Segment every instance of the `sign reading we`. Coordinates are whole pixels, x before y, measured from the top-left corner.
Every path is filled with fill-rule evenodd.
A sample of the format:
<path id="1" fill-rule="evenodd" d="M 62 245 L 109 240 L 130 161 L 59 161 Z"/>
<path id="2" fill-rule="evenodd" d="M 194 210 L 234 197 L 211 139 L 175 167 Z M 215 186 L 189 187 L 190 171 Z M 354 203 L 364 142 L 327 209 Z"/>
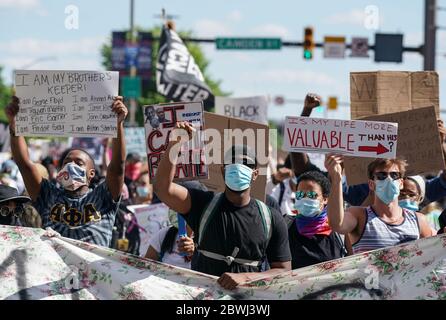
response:
<path id="1" fill-rule="evenodd" d="M 111 111 L 114 97 L 118 95 L 119 80 L 118 72 L 72 71 L 54 71 L 20 70 L 15 72 L 15 86 L 16 94 L 20 101 L 20 107 L 16 119 L 16 134 L 20 136 L 55 136 L 78 137 L 117 137 L 117 121 L 116 114 Z"/>

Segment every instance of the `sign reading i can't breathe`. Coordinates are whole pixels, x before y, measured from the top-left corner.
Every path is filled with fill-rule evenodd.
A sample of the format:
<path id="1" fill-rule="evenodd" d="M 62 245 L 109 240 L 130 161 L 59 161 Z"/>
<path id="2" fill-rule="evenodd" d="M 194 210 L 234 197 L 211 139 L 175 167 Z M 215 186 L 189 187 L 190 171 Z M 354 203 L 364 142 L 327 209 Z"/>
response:
<path id="1" fill-rule="evenodd" d="M 215 104 L 216 110 L 214 111 L 218 114 L 238 118 L 245 120 L 252 121 L 264 124 L 268 124 L 267 114 L 268 110 L 268 102 L 266 96 L 254 96 L 256 97 L 238 98 L 215 97 Z"/>
<path id="2" fill-rule="evenodd" d="M 16 119 L 16 134 L 20 136 L 57 136 L 80 137 L 117 137 L 117 121 L 116 114 L 111 111 L 114 96 L 118 96 L 119 78 L 118 72 L 72 71 L 52 71 L 20 70 L 15 72 L 15 84 L 16 94 L 20 100 L 20 107 Z"/>
<path id="3" fill-rule="evenodd" d="M 292 152 L 303 152 L 334 153 L 362 157 L 385 158 L 396 158 L 397 137 L 398 123 L 370 121 L 346 120 L 314 118 L 302 117 L 286 117 L 285 123 L 284 142 L 283 149 Z"/>

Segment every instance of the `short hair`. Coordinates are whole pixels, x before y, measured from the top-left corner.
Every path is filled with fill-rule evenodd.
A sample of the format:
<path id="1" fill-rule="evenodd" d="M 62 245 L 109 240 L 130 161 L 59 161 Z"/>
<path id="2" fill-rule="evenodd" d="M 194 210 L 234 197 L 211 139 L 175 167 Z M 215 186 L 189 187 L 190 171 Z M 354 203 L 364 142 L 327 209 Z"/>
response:
<path id="1" fill-rule="evenodd" d="M 68 154 L 72 151 L 80 151 L 86 154 L 88 157 L 92 162 L 93 168 L 95 168 L 96 170 L 95 163 L 95 162 L 93 158 L 90 154 L 90 153 L 83 149 L 77 148 L 69 148 L 63 152 L 59 160 L 58 167 L 61 168 L 63 163 L 63 162 Z"/>
<path id="2" fill-rule="evenodd" d="M 254 166 L 255 169 L 258 165 L 255 152 L 249 147 L 244 144 L 242 145 L 234 145 L 228 150 L 224 156 L 224 164 L 234 164 L 238 163 L 246 165 L 250 167 Z"/>
<path id="3" fill-rule="evenodd" d="M 369 179 L 373 180 L 373 175 L 375 170 L 379 168 L 381 168 L 388 167 L 393 165 L 397 165 L 401 174 L 402 177 L 406 176 L 405 175 L 407 163 L 405 160 L 401 159 L 384 159 L 378 158 L 380 159 L 376 159 L 370 163 L 369 164 L 367 170 Z"/>
<path id="4" fill-rule="evenodd" d="M 322 189 L 323 197 L 328 197 L 330 193 L 331 188 L 331 184 L 328 178 L 322 173 L 318 171 L 307 171 L 299 176 L 297 179 L 297 185 L 302 181 L 311 181 L 315 182 L 320 185 L 321 189 Z"/>

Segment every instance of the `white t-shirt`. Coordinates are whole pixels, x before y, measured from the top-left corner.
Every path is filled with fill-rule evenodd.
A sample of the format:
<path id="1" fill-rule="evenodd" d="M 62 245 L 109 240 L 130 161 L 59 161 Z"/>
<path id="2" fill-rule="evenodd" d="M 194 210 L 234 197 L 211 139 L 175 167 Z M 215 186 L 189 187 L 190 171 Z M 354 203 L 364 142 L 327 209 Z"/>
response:
<path id="1" fill-rule="evenodd" d="M 163 256 L 162 262 L 168 264 L 188 269 L 191 269 L 191 263 L 185 261 L 184 257 L 179 254 L 177 243 L 179 239 L 178 234 L 177 234 L 175 242 L 173 246 L 173 253 L 165 252 Z M 152 237 L 149 242 L 149 246 L 152 246 L 159 254 L 161 251 L 161 246 L 164 239 L 167 233 L 170 228 L 170 226 L 161 229 L 156 233 Z"/>
<path id="2" fill-rule="evenodd" d="M 290 185 L 290 179 L 285 179 L 283 182 L 285 186 L 284 195 L 283 193 L 282 203 L 278 205 L 280 205 L 280 207 L 282 215 L 287 215 L 285 214 L 292 215 L 296 213 L 293 213 L 294 207 L 295 193 L 291 190 Z M 271 196 L 276 199 L 279 204 L 280 194 L 280 183 L 273 188 Z"/>

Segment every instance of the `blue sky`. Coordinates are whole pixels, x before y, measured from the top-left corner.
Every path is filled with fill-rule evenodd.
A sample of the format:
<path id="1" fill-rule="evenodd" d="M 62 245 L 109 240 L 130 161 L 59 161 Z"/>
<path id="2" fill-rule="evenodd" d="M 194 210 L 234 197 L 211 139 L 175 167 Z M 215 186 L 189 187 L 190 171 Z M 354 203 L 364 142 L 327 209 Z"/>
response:
<path id="1" fill-rule="evenodd" d="M 380 17 L 379 32 L 400 32 L 404 34 L 404 43 L 408 46 L 419 46 L 423 39 L 424 0 L 395 0 L 391 1 L 351 0 L 337 1 L 319 0 L 305 1 L 277 0 L 273 1 L 251 0 L 240 1 L 230 0 L 222 1 L 200 0 L 180 1 L 136 0 L 135 23 L 142 27 L 151 27 L 162 22 L 154 17 L 164 7 L 168 13 L 180 16 L 176 22 L 178 30 L 190 30 L 198 37 L 235 36 L 265 36 L 280 37 L 285 41 L 302 41 L 304 27 L 311 24 L 314 28 L 316 41 L 322 41 L 325 35 L 344 35 L 349 43 L 352 36 L 366 36 L 373 44 L 375 31 L 364 28 L 364 11 L 367 5 L 378 6 Z M 10 83 L 12 69 L 22 67 L 39 58 L 52 57 L 57 58 L 33 64 L 32 69 L 81 69 L 88 70 L 101 69 L 99 49 L 102 43 L 109 41 L 111 30 L 125 30 L 129 24 L 129 0 L 0 0 L 0 65 L 4 66 L 3 76 Z M 317 92 L 325 99 L 334 94 L 341 101 L 349 102 L 349 72 L 369 70 L 422 70 L 422 57 L 416 53 L 404 53 L 402 64 L 373 62 L 373 51 L 368 59 L 348 58 L 348 50 L 345 59 L 324 59 L 322 49 L 317 49 L 313 61 L 303 61 L 301 48 L 284 48 L 280 51 L 217 51 L 212 44 L 203 44 L 202 47 L 210 61 L 209 71 L 213 78 L 222 80 L 222 89 L 233 93 L 234 98 L 255 95 L 282 95 L 287 98 L 302 99 L 307 92 Z M 443 76 L 446 66 L 446 58 L 439 53 L 446 53 L 446 32 L 438 30 L 437 51 L 437 70 L 440 75 L 441 102 L 445 99 L 446 83 Z M 297 115 L 302 107 L 291 103 L 279 107 L 271 103 L 269 114 L 271 119 L 281 119 L 288 115 Z M 72 4 L 79 8 L 79 28 L 74 30 L 65 29 L 65 7 Z M 348 108 L 342 107 L 337 111 L 328 112 L 329 118 L 349 118 Z M 446 26 L 446 12 L 438 12 L 438 24 Z M 438 0 L 439 5 L 446 6 L 446 0 Z"/>

